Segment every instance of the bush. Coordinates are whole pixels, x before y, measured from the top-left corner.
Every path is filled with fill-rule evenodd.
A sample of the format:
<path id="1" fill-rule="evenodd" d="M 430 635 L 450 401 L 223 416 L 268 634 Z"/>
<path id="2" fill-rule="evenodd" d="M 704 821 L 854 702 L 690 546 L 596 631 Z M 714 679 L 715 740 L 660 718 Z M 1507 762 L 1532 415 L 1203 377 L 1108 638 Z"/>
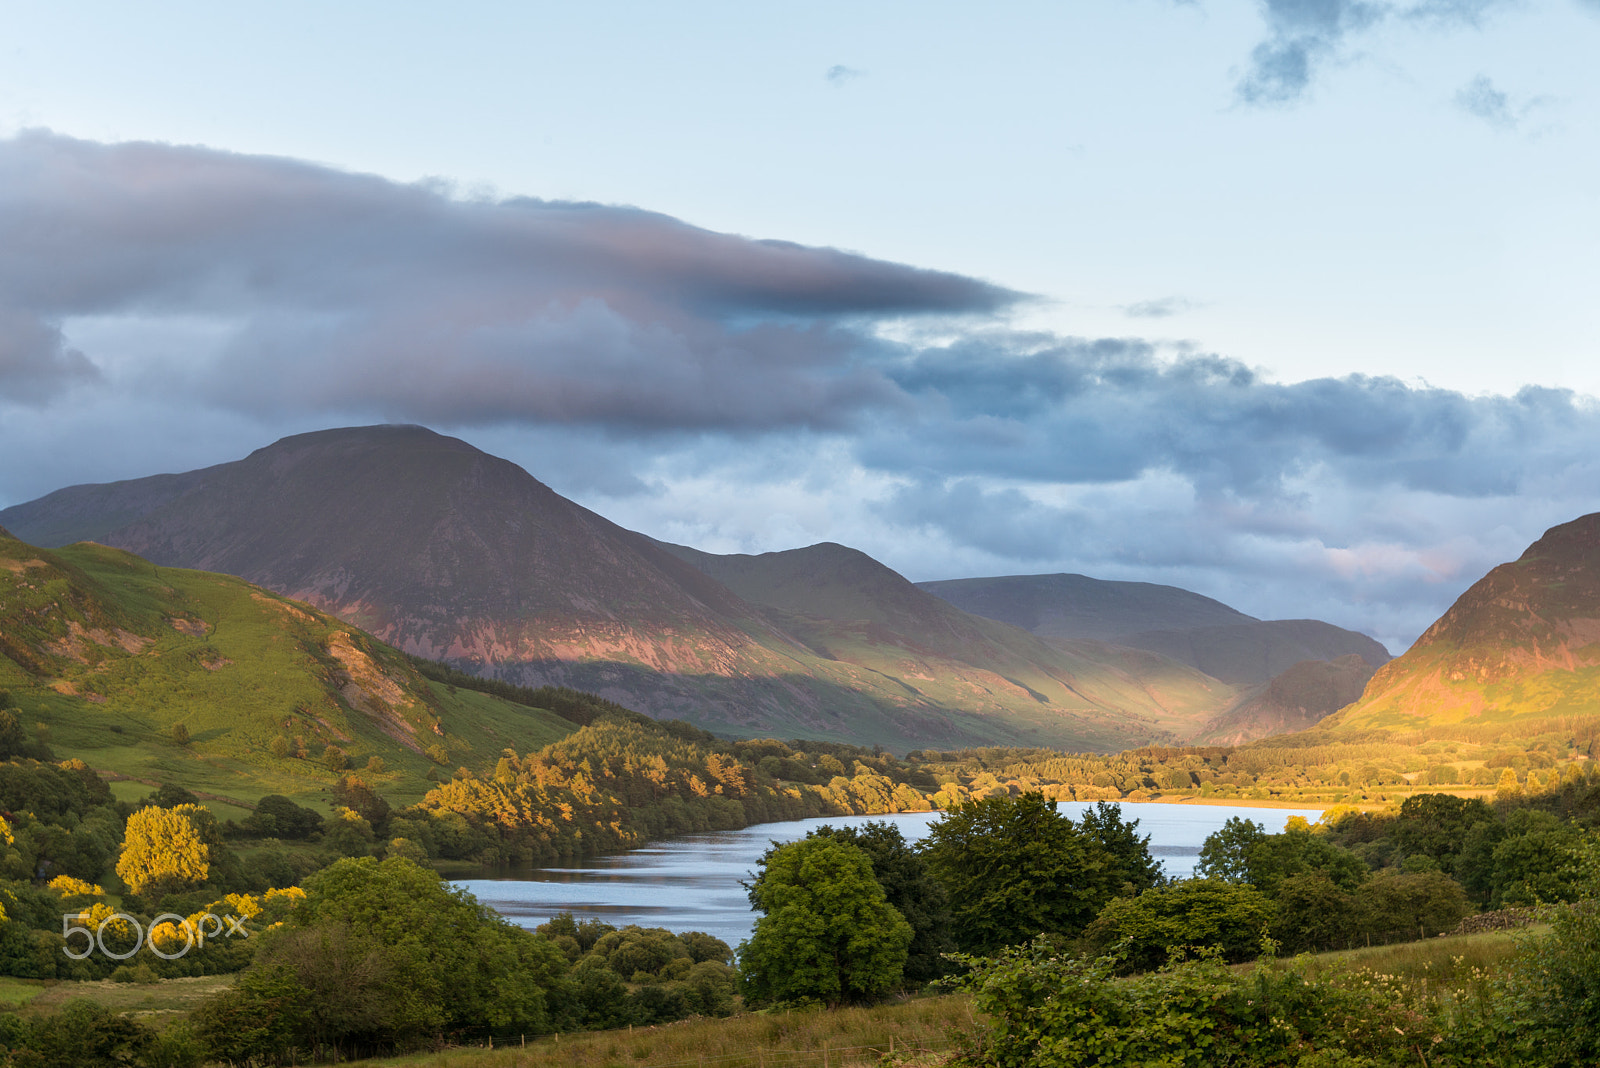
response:
<path id="1" fill-rule="evenodd" d="M 1146 891 L 1135 898 L 1118 898 L 1110 901 L 1084 933 L 1083 942 L 1101 954 L 1115 949 L 1131 969 L 1150 970 L 1166 962 L 1172 949 L 1213 947 L 1225 960 L 1237 962 L 1254 958 L 1273 919 L 1273 905 L 1253 886 L 1231 884 L 1217 879 L 1193 879 Z"/>
<path id="2" fill-rule="evenodd" d="M 430 871 L 398 857 L 379 862 L 364 858 L 341 860 L 306 880 L 306 895 L 284 927 L 264 934 L 254 962 L 232 990 L 218 996 L 196 1013 L 196 1027 L 214 1059 L 239 1061 L 275 1057 L 292 1048 L 324 1047 L 353 1053 L 411 1047 L 451 1032 L 497 1030 L 542 1033 L 565 1014 L 565 959 L 551 943 L 504 921 Z"/>

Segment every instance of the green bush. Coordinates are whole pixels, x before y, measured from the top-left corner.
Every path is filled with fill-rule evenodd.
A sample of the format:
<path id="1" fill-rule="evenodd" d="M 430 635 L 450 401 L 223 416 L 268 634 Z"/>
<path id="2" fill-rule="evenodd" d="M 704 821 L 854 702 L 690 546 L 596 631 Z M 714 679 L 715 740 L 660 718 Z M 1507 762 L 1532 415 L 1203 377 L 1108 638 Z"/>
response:
<path id="1" fill-rule="evenodd" d="M 1147 970 L 1161 966 L 1174 948 L 1215 948 L 1226 960 L 1237 962 L 1254 958 L 1273 920 L 1273 905 L 1253 886 L 1232 884 L 1216 879 L 1193 879 L 1146 891 L 1135 898 L 1112 898 L 1084 933 L 1083 942 L 1099 953 L 1116 952 L 1130 969 Z"/>

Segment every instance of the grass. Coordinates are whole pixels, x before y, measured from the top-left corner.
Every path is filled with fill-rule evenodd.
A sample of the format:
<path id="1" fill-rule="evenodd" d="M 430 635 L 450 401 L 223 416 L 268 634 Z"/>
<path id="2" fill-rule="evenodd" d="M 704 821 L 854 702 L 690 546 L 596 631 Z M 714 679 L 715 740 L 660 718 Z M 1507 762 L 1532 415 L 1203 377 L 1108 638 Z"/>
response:
<path id="1" fill-rule="evenodd" d="M 44 981 L 19 979 L 8 977 L 0 977 L 0 1007 L 13 1008 L 26 1004 L 41 995 L 45 989 Z"/>
<path id="2" fill-rule="evenodd" d="M 109 980 L 91 981 L 46 981 L 0 980 L 0 998 L 12 997 L 10 985 L 25 986 L 34 993 L 5 1003 L 11 1005 L 26 1005 L 29 1013 L 52 1014 L 74 999 L 88 999 L 116 1012 L 126 1014 L 158 1027 L 185 1017 L 210 996 L 231 986 L 236 976 L 225 975 L 166 979 L 147 984 L 113 982 Z"/>
<path id="3" fill-rule="evenodd" d="M 1548 927 L 1536 925 L 1523 931 L 1491 931 L 1474 934 L 1437 937 L 1421 941 L 1324 953 L 1300 958 L 1308 974 L 1315 976 L 1333 976 L 1364 971 L 1411 981 L 1427 981 L 1449 985 L 1464 984 L 1485 974 L 1501 972 L 1530 932 L 1544 932 Z"/>
<path id="4" fill-rule="evenodd" d="M 952 1047 L 950 1030 L 969 1030 L 979 1023 L 965 994 L 913 998 L 880 1006 L 829 1011 L 751 1013 L 722 1020 L 692 1020 L 654 1027 L 544 1038 L 497 1049 L 462 1049 L 373 1060 L 371 1065 L 434 1068 L 652 1068 L 669 1065 L 715 1068 L 842 1068 L 879 1063 L 891 1050 L 908 1066 L 941 1064 Z"/>

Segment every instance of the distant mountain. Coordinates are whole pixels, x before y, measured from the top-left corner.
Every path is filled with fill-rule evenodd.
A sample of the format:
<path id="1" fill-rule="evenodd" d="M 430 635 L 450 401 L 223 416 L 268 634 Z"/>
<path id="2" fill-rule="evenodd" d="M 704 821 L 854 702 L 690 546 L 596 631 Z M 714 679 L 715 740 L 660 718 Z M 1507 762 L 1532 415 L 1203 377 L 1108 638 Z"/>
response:
<path id="1" fill-rule="evenodd" d="M 379 426 L 288 437 L 239 461 L 184 474 L 69 488 L 0 513 L 0 520 L 26 538 L 49 543 L 87 538 L 128 549 L 160 564 L 229 572 L 316 605 L 404 649 L 527 685 L 570 684 L 658 716 L 676 716 L 728 733 L 841 738 L 908 748 L 970 744 L 1030 744 L 1100 751 L 1181 736 L 1233 698 L 1232 689 L 1190 671 L 1158 685 L 1078 650 L 1056 649 L 1020 631 L 942 610 L 928 618 L 929 599 L 888 569 L 839 546 L 781 554 L 790 572 L 739 583 L 748 598 L 670 549 L 569 502 L 513 464 L 421 427 Z M 806 602 L 800 592 L 819 580 L 826 589 Z M 732 582 L 736 564 L 711 569 Z"/>
<path id="2" fill-rule="evenodd" d="M 1498 566 L 1467 590 L 1408 651 L 1376 672 L 1359 701 L 1322 724 L 1334 731 L 1385 729 L 1488 740 L 1504 734 L 1524 738 L 1549 730 L 1569 739 L 1581 724 L 1591 733 L 1600 703 L 1600 512 L 1549 529 L 1515 561 Z"/>
<path id="3" fill-rule="evenodd" d="M 1119 643 L 1156 652 L 1181 661 L 1224 681 L 1245 686 L 1266 682 L 1306 660 L 1330 661 L 1354 654 L 1376 669 L 1392 658 L 1380 643 L 1365 635 L 1316 620 L 1277 620 L 1173 630 L 1158 630 L 1120 636 Z"/>
<path id="4" fill-rule="evenodd" d="M 958 579 L 922 582 L 918 586 L 965 611 L 1011 624 L 1043 637 L 1110 641 L 1139 632 L 1258 622 L 1254 618 L 1213 599 L 1176 587 L 1149 583 L 1099 580 L 1081 574 L 1055 574 Z"/>
<path id="5" fill-rule="evenodd" d="M 122 550 L 87 544 L 49 552 L 0 533 L 0 707 L 19 705 L 30 730 L 36 722 L 49 727 L 53 744 L 109 772 L 250 801 L 266 793 L 305 795 L 325 791 L 338 776 L 324 752 L 332 744 L 385 793 L 397 797 L 420 797 L 429 785 L 426 773 L 438 763 L 482 765 L 509 745 L 526 752 L 567 735 L 576 726 L 547 711 L 429 683 L 405 656 L 346 623 L 231 576 L 157 567 Z M 272 744 L 280 736 L 295 749 L 278 756 Z M 366 770 L 373 756 L 384 762 L 382 770 Z M 174 741 L 175 726 L 182 725 L 187 741 Z"/>
<path id="6" fill-rule="evenodd" d="M 1226 683 L 1242 686 L 1262 685 L 1303 660 L 1330 660 L 1354 653 L 1376 667 L 1391 659 L 1387 649 L 1370 637 L 1315 620 L 1262 621 L 1205 596 L 1175 587 L 1146 583 L 1097 580 L 1073 573 L 934 581 L 917 584 L 963 610 L 1012 624 L 1051 639 L 1093 639 L 1151 651 L 1186 664 Z"/>
<path id="7" fill-rule="evenodd" d="M 1358 699 L 1376 669 L 1358 654 L 1348 654 L 1332 660 L 1308 660 L 1296 664 L 1267 683 L 1250 691 L 1231 708 L 1209 723 L 1193 738 L 1194 744 L 1235 745 L 1265 737 L 1305 730 Z"/>
<path id="8" fill-rule="evenodd" d="M 929 666 L 916 672 L 918 688 L 934 700 L 960 702 L 962 680 L 931 669 L 935 663 L 988 665 L 1048 706 L 1117 708 L 1141 718 L 1158 736 L 1184 738 L 1233 697 L 1233 689 L 1172 658 L 1094 642 L 1047 641 L 1018 628 L 962 611 L 860 551 L 832 543 L 757 555 L 720 555 L 663 543 L 665 548 L 717 580 L 747 602 L 761 607 L 789 633 L 823 656 L 905 676 L 908 658 L 925 659 Z"/>

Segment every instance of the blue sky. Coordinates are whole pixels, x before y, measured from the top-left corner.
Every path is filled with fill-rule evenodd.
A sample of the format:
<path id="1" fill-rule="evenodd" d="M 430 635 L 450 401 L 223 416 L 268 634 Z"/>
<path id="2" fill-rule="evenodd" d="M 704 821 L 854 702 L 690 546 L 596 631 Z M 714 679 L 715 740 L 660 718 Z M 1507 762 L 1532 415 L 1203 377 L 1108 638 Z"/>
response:
<path id="1" fill-rule="evenodd" d="M 0 3 L 0 451 L 0 505 L 55 488 L 230 460 L 287 432 L 388 419 L 423 422 L 516 460 L 549 484 L 629 527 L 718 551 L 764 551 L 827 539 L 853 543 L 915 578 L 1062 570 L 1183 584 L 1262 616 L 1315 616 L 1367 630 L 1399 650 L 1490 565 L 1515 555 L 1546 526 L 1595 509 L 1600 380 L 1600 2 L 1088 0 L 1072 4 L 633 4 L 53 5 Z"/>

